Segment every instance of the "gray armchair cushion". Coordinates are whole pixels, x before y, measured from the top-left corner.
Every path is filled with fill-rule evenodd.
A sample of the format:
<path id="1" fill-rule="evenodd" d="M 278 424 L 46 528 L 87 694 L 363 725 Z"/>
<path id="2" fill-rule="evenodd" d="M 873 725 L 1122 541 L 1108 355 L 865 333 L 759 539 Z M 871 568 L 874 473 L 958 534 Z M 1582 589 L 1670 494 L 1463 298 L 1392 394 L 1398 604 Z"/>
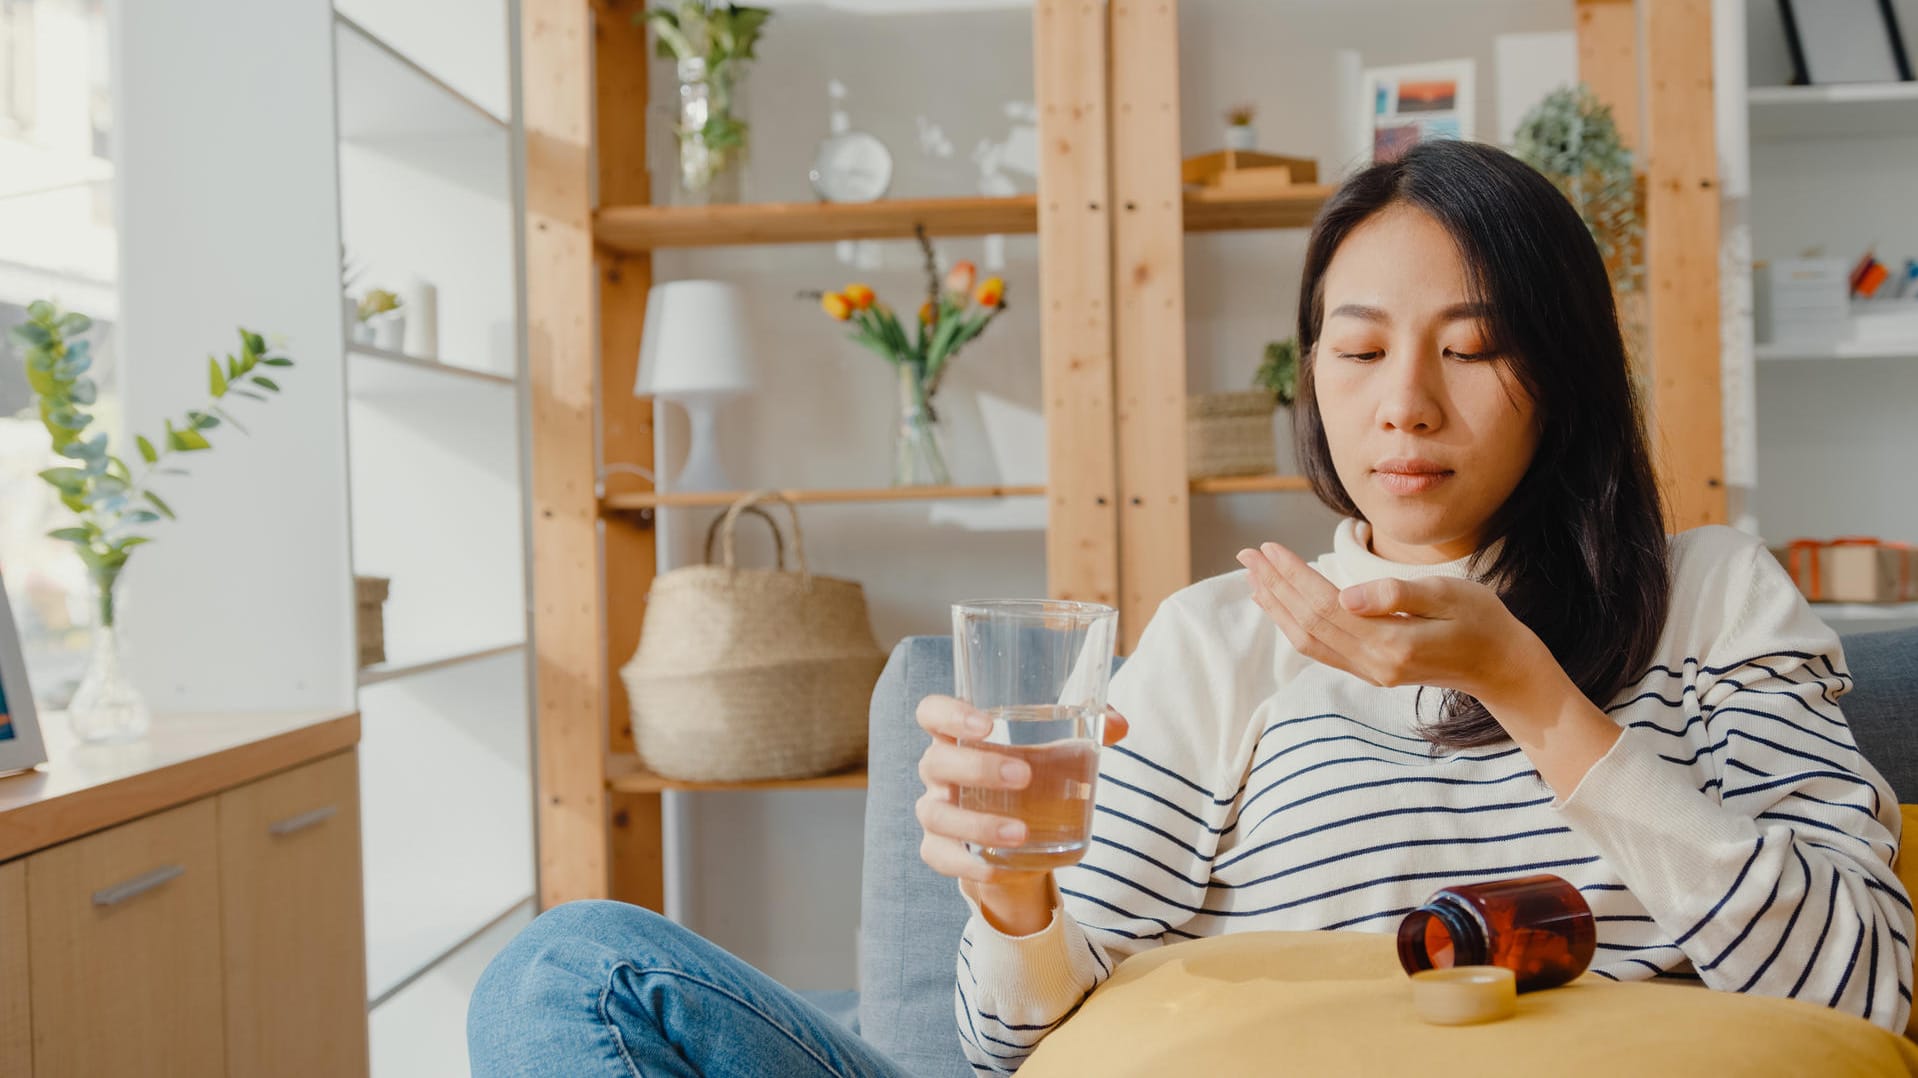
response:
<path id="1" fill-rule="evenodd" d="M 972 1072 L 957 1041 L 953 1001 L 955 954 L 968 911 L 953 882 L 932 872 L 918 857 L 920 834 L 913 807 L 922 790 L 916 765 L 930 739 L 917 725 L 913 713 L 923 697 L 952 690 L 951 641 L 943 636 L 904 639 L 896 648 L 875 690 L 870 715 L 869 774 L 862 890 L 859 1029 L 864 1037 L 919 1078 L 970 1078 Z M 1851 635 L 1842 641 L 1856 688 L 1841 701 L 1860 748 L 1905 802 L 1918 795 L 1918 629 Z"/>
<path id="2" fill-rule="evenodd" d="M 1879 770 L 1903 803 L 1918 802 L 1918 628 L 1848 635 L 1842 638 L 1846 661 L 1856 687 L 1840 700 L 1841 708 L 1865 757 Z"/>

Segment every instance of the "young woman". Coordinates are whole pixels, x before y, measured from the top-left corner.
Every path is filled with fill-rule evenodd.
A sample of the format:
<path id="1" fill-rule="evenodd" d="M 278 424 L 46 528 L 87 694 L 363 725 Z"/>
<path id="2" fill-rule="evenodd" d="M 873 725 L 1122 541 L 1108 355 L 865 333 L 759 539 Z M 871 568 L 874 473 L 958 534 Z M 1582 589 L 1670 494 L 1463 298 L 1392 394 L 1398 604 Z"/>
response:
<path id="1" fill-rule="evenodd" d="M 1667 538 L 1606 273 L 1583 222 L 1542 176 L 1494 148 L 1441 141 L 1355 175 L 1325 208 L 1310 238 L 1298 311 L 1303 357 L 1296 422 L 1301 461 L 1320 498 L 1345 515 L 1328 554 L 1309 564 L 1275 543 L 1240 553 L 1246 570 L 1190 586 L 1161 605 L 1110 692 L 1117 711 L 1101 766 L 1092 843 L 1081 864 L 1042 874 L 986 866 L 964 844 L 1019 842 L 1022 824 L 959 809 L 956 786 L 1021 787 L 1025 766 L 960 744 L 982 720 L 948 697 L 925 700 L 918 717 L 935 739 L 921 761 L 923 860 L 958 883 L 973 911 L 957 955 L 957 1037 L 979 1073 L 1009 1073 L 1127 956 L 1169 941 L 1258 929 L 1387 931 L 1439 886 L 1550 871 L 1577 885 L 1598 917 L 1597 975 L 1619 980 L 1664 979 L 1805 999 L 1902 1031 L 1911 1002 L 1913 910 L 1893 871 L 1900 817 L 1892 791 L 1859 753 L 1835 701 L 1849 686 L 1839 645 L 1757 541 L 1718 527 Z M 475 1073 L 900 1075 L 897 1067 L 719 948 L 632 907 L 582 903 L 548 913 L 493 963 L 475 996 L 470 1024 Z"/>

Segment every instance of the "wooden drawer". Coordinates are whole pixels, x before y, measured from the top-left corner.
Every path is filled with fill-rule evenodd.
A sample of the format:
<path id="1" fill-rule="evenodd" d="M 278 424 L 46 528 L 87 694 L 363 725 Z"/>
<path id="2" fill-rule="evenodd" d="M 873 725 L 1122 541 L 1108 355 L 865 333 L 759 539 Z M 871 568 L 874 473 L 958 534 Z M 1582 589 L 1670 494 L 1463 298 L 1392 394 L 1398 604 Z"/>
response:
<path id="1" fill-rule="evenodd" d="M 220 872 L 215 804 L 205 799 L 57 846 L 26 857 L 35 1078 L 95 1078 L 102 1075 L 203 1078 L 225 1072 L 224 995 L 221 984 Z"/>
<path id="2" fill-rule="evenodd" d="M 227 1074 L 232 1078 L 340 1078 L 368 1073 L 367 1023 L 356 753 L 346 752 L 219 795 L 227 1014 Z"/>

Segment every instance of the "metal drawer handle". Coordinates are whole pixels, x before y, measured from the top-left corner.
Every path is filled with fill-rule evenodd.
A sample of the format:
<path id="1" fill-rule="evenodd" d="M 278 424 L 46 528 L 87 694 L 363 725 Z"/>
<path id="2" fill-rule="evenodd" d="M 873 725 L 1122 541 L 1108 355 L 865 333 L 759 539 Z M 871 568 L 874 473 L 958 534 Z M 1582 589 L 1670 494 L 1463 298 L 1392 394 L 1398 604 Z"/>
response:
<path id="1" fill-rule="evenodd" d="M 274 823 L 269 826 L 270 833 L 277 836 L 289 835 L 317 825 L 336 815 L 338 810 L 336 806 L 328 805 Z"/>
<path id="2" fill-rule="evenodd" d="M 162 866 L 126 882 L 95 892 L 91 898 L 96 906 L 112 906 L 141 895 L 183 875 L 186 866 L 176 864 Z"/>

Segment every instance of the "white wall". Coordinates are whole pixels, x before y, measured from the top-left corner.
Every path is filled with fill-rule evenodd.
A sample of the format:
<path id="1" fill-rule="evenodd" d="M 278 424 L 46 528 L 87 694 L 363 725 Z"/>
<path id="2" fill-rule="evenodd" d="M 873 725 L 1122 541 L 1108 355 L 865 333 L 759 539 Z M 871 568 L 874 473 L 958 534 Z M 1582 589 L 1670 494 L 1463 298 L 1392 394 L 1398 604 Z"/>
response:
<path id="1" fill-rule="evenodd" d="M 755 201 L 808 199 L 807 168 L 828 121 L 827 80 L 845 82 L 852 125 L 880 136 L 895 155 L 898 197 L 976 193 L 971 153 L 981 139 L 1004 140 L 1011 126 L 1002 106 L 1032 98 L 1030 9 L 864 18 L 815 7 L 781 8 L 764 39 L 750 97 L 754 140 L 745 197 Z M 1470 56 L 1479 62 L 1480 131 L 1495 130 L 1492 34 L 1571 28 L 1570 0 L 1471 0 L 1335 3 L 1325 0 L 1184 0 L 1181 19 L 1183 153 L 1217 148 L 1223 108 L 1242 99 L 1258 102 L 1264 149 L 1317 157 L 1334 177 L 1343 124 L 1334 113 L 1334 50 L 1359 48 L 1368 66 Z M 877 271 L 842 266 L 825 246 L 662 253 L 655 262 L 658 279 L 711 275 L 743 281 L 755 303 L 752 331 L 759 349 L 761 391 L 724 413 L 725 457 L 737 481 L 768 485 L 883 485 L 894 396 L 889 370 L 794 293 L 862 279 L 907 310 L 923 288 L 916 245 L 890 243 Z M 862 801 L 858 794 L 690 795 L 688 922 L 791 985 L 834 989 L 853 984 Z M 1036 595 L 1044 592 L 1043 543 L 1038 533 L 975 533 L 931 526 L 924 507 L 809 507 L 803 516 L 817 567 L 863 581 L 883 645 L 909 633 L 944 633 L 948 601 L 978 595 Z M 1247 386 L 1266 341 L 1291 334 L 1304 234 L 1297 232 L 1193 237 L 1187 242 L 1189 384 L 1198 392 Z M 955 482 L 996 480 L 972 396 L 981 389 L 1039 408 L 1036 243 L 1028 236 L 1006 244 L 1011 311 L 958 361 L 941 397 Z M 1194 575 L 1229 571 L 1234 551 L 1254 540 L 1275 539 L 1314 554 L 1327 547 L 1333 517 L 1305 495 L 1194 499 Z M 919 116 L 941 127 L 955 154 L 940 159 L 921 152 Z M 982 258 L 981 239 L 939 243 L 942 259 Z M 671 101 L 669 77 L 655 64 L 654 102 Z M 667 114 L 657 107 L 650 118 L 657 150 Z M 669 178 L 669 156 L 653 163 L 656 185 Z"/>
<path id="2" fill-rule="evenodd" d="M 236 323 L 280 339 L 298 365 L 277 378 L 285 396 L 263 406 L 239 399 L 232 406 L 253 436 L 214 430 L 215 450 L 184 459 L 192 475 L 161 487 L 182 520 L 163 526 L 129 564 L 125 616 L 133 674 L 156 710 L 351 707 L 354 665 L 347 536 L 333 99 L 331 10 L 326 0 L 179 0 L 117 3 L 115 107 L 121 227 L 123 389 L 131 428 L 152 435 L 170 418 L 206 400 L 206 354 L 237 350 Z"/>

